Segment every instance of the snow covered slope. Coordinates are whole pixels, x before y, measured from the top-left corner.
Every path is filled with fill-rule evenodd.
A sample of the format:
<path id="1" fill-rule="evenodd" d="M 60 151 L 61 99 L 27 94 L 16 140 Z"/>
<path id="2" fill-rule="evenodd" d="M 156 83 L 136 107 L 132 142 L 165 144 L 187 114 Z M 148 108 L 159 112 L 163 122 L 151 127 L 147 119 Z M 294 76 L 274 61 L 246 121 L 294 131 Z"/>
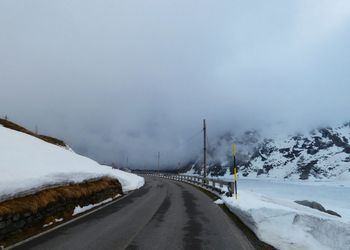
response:
<path id="1" fill-rule="evenodd" d="M 222 196 L 222 200 L 230 210 L 240 217 L 243 222 L 253 230 L 260 239 L 280 249 L 294 250 L 299 249 L 322 250 L 339 249 L 344 250 L 350 249 L 350 127 L 350 123 L 337 127 L 316 129 L 308 133 L 291 135 L 279 134 L 264 139 L 257 131 L 249 131 L 238 137 L 228 133 L 210 142 L 208 155 L 209 161 L 208 171 L 210 177 L 218 176 L 223 179 L 232 180 L 232 169 L 231 146 L 234 142 L 238 149 L 237 161 L 239 169 L 238 190 L 238 200 L 231 197 Z M 316 201 L 328 209 L 336 212 L 342 216 L 341 218 L 300 205 L 295 202 L 300 200 Z M 202 156 L 198 156 L 197 161 L 191 164 L 185 174 L 202 174 Z"/>
<path id="2" fill-rule="evenodd" d="M 342 195 L 348 201 L 350 197 L 348 193 L 349 188 L 343 188 L 343 192 L 339 193 L 332 193 L 333 188 L 316 186 L 312 189 L 318 195 L 313 195 L 311 191 L 307 192 L 302 192 L 303 189 L 308 191 L 308 187 L 303 185 L 287 184 L 282 182 L 278 183 L 270 183 L 265 180 L 261 181 L 256 180 L 245 185 L 246 180 L 242 180 L 239 185 L 239 199 L 237 200 L 231 197 L 222 197 L 227 207 L 238 216 L 240 217 L 243 222 L 253 230 L 260 239 L 272 245 L 278 249 L 289 250 L 305 249 L 310 250 L 348 250 L 350 245 L 350 209 L 346 200 L 341 200 Z M 337 196 L 333 198 L 336 204 L 331 203 L 328 205 L 342 213 L 343 218 L 339 218 L 299 204 L 295 203 L 293 198 L 300 198 L 303 196 L 313 200 L 322 200 L 323 196 L 330 196 Z M 283 193 L 278 191 L 283 189 Z"/>
<path id="3" fill-rule="evenodd" d="M 267 138 L 263 139 L 258 133 L 253 131 L 247 132 L 241 136 L 235 137 L 229 134 L 218 139 L 216 142 L 209 146 L 209 166 L 208 171 L 211 176 L 227 176 L 232 175 L 232 168 L 230 152 L 232 143 L 238 144 L 238 150 L 237 161 L 240 174 L 245 177 L 262 177 L 284 179 L 299 179 L 304 180 L 308 179 L 345 180 L 350 180 L 350 122 L 341 126 L 333 128 L 323 128 L 314 130 L 306 134 L 290 135 L 278 135 L 272 138 Z M 202 170 L 201 162 L 197 160 L 197 163 L 193 163 L 187 173 L 192 174 L 199 174 Z"/>
<path id="4" fill-rule="evenodd" d="M 51 186 L 82 182 L 86 180 L 95 179 L 104 176 L 110 176 L 118 179 L 122 185 L 124 191 L 140 188 L 144 183 L 144 179 L 136 175 L 113 169 L 107 166 L 103 166 L 88 158 L 79 155 L 65 148 L 51 144 L 27 134 L 5 128 L 0 125 L 0 201 L 14 197 L 26 195 Z"/>
<path id="5" fill-rule="evenodd" d="M 350 180 L 350 124 L 346 124 L 342 126 L 334 128 L 324 128 L 312 131 L 309 135 L 299 135 L 291 137 L 284 137 L 267 140 L 261 145 L 259 149 L 251 159 L 250 163 L 242 167 L 243 175 L 246 176 L 264 176 L 276 178 L 303 179 L 337 179 Z"/>

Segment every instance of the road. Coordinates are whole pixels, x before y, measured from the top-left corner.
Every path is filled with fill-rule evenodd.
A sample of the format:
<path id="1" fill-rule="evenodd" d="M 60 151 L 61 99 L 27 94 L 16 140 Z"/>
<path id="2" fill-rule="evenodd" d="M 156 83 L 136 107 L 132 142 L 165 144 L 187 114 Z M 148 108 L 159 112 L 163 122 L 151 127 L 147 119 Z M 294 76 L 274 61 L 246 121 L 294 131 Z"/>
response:
<path id="1" fill-rule="evenodd" d="M 39 250 L 72 249 L 76 250 L 85 249 L 150 249 L 154 250 L 189 249 L 255 249 L 252 244 L 239 228 L 230 219 L 219 206 L 215 204 L 208 196 L 196 188 L 188 184 L 155 177 L 146 177 L 146 185 L 125 198 L 109 206 L 83 218 L 31 241 L 14 249 L 34 249 Z"/>

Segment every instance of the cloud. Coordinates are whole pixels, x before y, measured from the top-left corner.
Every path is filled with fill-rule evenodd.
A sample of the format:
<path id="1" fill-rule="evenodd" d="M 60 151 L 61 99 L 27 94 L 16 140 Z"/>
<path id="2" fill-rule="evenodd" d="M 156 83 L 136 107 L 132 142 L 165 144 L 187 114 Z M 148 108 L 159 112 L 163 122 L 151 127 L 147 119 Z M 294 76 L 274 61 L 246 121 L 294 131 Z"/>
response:
<path id="1" fill-rule="evenodd" d="M 36 0 L 28 2 L 2 1 L 0 7 L 0 112 L 32 128 L 37 124 L 40 131 L 64 138 L 79 152 L 101 161 L 125 162 L 128 156 L 130 164 L 147 167 L 155 166 L 157 152 L 162 151 L 162 164 L 167 165 L 185 161 L 202 149 L 200 135 L 187 142 L 194 135 L 200 133 L 203 118 L 207 118 L 209 136 L 213 137 L 228 130 L 235 131 L 251 128 L 263 129 L 278 123 L 289 129 L 298 130 L 320 125 L 338 123 L 347 120 L 350 114 L 348 100 L 350 72 L 348 68 L 350 55 L 348 44 L 350 33 L 350 4 L 346 1 L 203 1 L 162 1 L 158 0 L 142 1 L 63 1 L 51 2 Z"/>

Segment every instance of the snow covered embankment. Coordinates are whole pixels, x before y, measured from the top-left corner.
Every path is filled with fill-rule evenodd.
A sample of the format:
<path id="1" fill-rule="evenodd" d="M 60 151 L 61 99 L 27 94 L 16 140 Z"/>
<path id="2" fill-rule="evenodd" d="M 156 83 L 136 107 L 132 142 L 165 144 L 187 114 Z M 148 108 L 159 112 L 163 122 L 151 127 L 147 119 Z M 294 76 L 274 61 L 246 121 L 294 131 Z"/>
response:
<path id="1" fill-rule="evenodd" d="M 328 249 L 335 249 L 344 250 L 349 249 L 350 243 L 350 224 L 340 218 L 326 214 L 310 208 L 302 206 L 290 201 L 268 197 L 251 191 L 240 191 L 238 201 L 231 197 L 222 196 L 227 207 L 234 213 L 249 227 L 255 232 L 258 238 L 274 246 L 279 249 L 313 249 L 317 250 Z"/>
<path id="2" fill-rule="evenodd" d="M 118 179 L 122 186 L 124 192 L 132 191 L 133 190 L 138 189 L 143 186 L 145 182 L 143 177 L 130 173 L 123 171 L 115 169 L 112 169 L 113 175 L 111 176 L 115 176 Z M 112 167 L 107 166 L 103 166 L 110 169 Z"/>
<path id="3" fill-rule="evenodd" d="M 144 179 L 136 175 L 113 169 L 107 166 L 103 166 L 88 158 L 77 154 L 71 150 L 48 143 L 29 135 L 0 126 L 0 202 L 9 199 L 21 196 L 29 195 L 50 187 L 63 185 L 80 183 L 88 180 L 92 180 L 107 176 L 108 177 L 117 178 L 121 183 L 124 192 L 140 188 L 144 183 Z"/>

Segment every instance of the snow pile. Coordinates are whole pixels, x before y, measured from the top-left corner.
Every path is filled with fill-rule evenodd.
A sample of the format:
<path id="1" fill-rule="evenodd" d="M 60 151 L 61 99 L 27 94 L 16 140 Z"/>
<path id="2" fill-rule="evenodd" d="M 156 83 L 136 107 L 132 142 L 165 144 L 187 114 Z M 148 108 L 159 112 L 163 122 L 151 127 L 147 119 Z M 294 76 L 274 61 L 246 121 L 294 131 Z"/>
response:
<path id="1" fill-rule="evenodd" d="M 123 192 L 125 192 L 137 189 L 143 186 L 144 184 L 144 178 L 131 173 L 130 173 L 116 169 L 113 169 L 113 175 L 117 177 L 123 188 Z M 110 168 L 109 166 L 105 166 L 103 167 Z"/>
<path id="2" fill-rule="evenodd" d="M 86 206 L 81 207 L 79 206 L 75 207 L 73 214 L 73 216 L 80 214 L 92 209 L 93 208 L 100 206 L 104 204 L 112 201 L 113 199 L 111 198 L 109 198 L 99 203 L 95 204 L 90 204 Z"/>
<path id="3" fill-rule="evenodd" d="M 306 200 L 319 202 L 321 204 L 327 209 L 333 210 L 341 215 L 343 220 L 350 223 L 350 207 L 349 203 L 350 197 L 350 181 L 314 181 L 288 180 L 260 179 L 239 179 L 238 186 L 239 191 L 244 190 L 262 194 L 266 196 L 293 202 L 299 200 Z"/>
<path id="4" fill-rule="evenodd" d="M 220 205 L 224 204 L 224 201 L 221 199 L 217 199 L 219 200 L 214 201 L 215 204 Z"/>
<path id="5" fill-rule="evenodd" d="M 30 194 L 48 187 L 57 186 L 72 183 L 77 183 L 106 176 L 117 178 L 122 185 L 124 192 L 139 188 L 144 184 L 144 179 L 136 175 L 113 169 L 107 166 L 103 166 L 92 160 L 86 157 L 81 156 L 65 148 L 50 144 L 29 135 L 5 128 L 0 125 L 0 201 L 10 198 Z"/>
<path id="6" fill-rule="evenodd" d="M 264 181 L 257 181 L 246 184 L 244 179 L 239 186 L 240 189 L 238 201 L 232 197 L 222 197 L 227 207 L 234 213 L 249 227 L 253 230 L 260 239 L 274 246 L 279 249 L 337 249 L 341 250 L 349 249 L 350 243 L 350 209 L 349 202 L 350 198 L 349 187 L 343 187 L 343 194 L 333 193 L 332 186 L 327 186 L 317 187 L 321 189 L 320 194 L 316 192 L 312 196 L 306 189 L 313 186 L 301 185 L 294 185 L 283 183 L 268 183 L 264 185 Z M 343 195 L 345 199 L 330 207 L 341 214 L 344 217 L 340 218 L 298 204 L 294 202 L 295 198 L 304 198 L 308 195 L 309 199 L 317 201 L 322 200 L 322 196 L 331 196 L 332 192 L 335 200 Z M 306 194 L 301 194 L 303 189 Z M 322 204 L 328 209 L 327 204 Z"/>

